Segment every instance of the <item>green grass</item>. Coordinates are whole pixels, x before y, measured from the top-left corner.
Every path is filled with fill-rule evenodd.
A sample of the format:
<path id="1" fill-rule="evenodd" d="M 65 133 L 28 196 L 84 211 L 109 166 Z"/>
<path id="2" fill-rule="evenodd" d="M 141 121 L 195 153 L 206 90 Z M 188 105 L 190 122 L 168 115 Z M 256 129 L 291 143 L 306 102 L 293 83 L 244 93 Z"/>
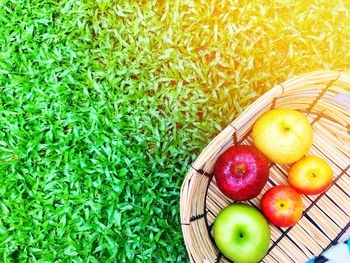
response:
<path id="1" fill-rule="evenodd" d="M 350 70 L 350 7 L 347 1 L 270 1 L 240 1 L 236 0 L 186 1 L 121 1 L 70 0 L 60 1 L 32 0 L 0 0 L 0 262 L 183 262 L 188 260 L 182 237 L 179 216 L 179 192 L 182 181 L 190 165 L 206 144 L 253 101 L 275 84 L 299 73 L 326 68 L 341 70 Z"/>

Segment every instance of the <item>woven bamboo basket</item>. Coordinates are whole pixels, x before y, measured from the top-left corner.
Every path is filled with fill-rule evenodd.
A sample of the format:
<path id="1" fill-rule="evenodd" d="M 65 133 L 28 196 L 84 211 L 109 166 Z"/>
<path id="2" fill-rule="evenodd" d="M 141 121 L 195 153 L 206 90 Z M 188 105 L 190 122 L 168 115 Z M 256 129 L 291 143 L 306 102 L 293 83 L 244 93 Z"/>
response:
<path id="1" fill-rule="evenodd" d="M 288 228 L 279 228 L 270 224 L 271 238 L 269 250 L 262 262 L 284 263 L 293 262 L 305 262 L 309 259 L 320 254 L 336 242 L 349 237 L 350 199 L 350 73 L 330 71 L 318 71 L 299 76 L 274 87 L 248 107 L 245 111 L 209 143 L 194 163 L 185 178 L 181 189 L 180 204 L 181 223 L 185 243 L 191 262 L 231 262 L 218 251 L 213 238 L 212 229 L 215 218 L 222 209 L 233 202 L 220 192 L 212 175 L 213 166 L 218 156 L 230 146 L 238 144 L 252 144 L 251 135 L 252 126 L 258 117 L 266 111 L 275 108 L 288 108 L 295 109 L 303 113 L 311 122 L 314 132 L 313 144 L 308 153 L 323 157 L 331 165 L 334 175 L 333 183 L 327 191 L 317 196 L 308 196 L 302 195 L 304 206 L 303 216 L 295 226 Z M 282 184 L 287 184 L 287 173 L 289 165 L 271 164 L 269 181 L 259 196 L 246 202 L 258 208 L 261 197 L 266 190 L 275 185 Z"/>

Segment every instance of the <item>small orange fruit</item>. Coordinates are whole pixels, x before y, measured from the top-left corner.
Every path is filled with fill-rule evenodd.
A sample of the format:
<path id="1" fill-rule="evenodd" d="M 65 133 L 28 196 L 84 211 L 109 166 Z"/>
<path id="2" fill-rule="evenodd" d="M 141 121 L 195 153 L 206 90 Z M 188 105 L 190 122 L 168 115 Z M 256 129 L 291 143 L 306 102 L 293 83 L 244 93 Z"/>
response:
<path id="1" fill-rule="evenodd" d="M 326 161 L 321 158 L 317 156 L 310 155 L 302 158 L 300 160 L 293 164 L 289 171 L 288 177 L 288 181 L 291 186 L 301 193 L 309 195 L 316 195 L 326 191 L 331 184 L 333 178 L 333 174 L 332 170 Z"/>

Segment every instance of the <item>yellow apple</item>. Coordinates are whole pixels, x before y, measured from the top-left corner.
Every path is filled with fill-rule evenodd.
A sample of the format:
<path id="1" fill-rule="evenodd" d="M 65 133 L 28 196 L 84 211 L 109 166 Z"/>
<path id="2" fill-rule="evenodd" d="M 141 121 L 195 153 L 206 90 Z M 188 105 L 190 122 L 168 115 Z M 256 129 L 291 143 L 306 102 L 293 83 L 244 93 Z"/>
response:
<path id="1" fill-rule="evenodd" d="M 288 164 L 293 163 L 302 158 L 312 145 L 313 135 L 313 131 L 310 123 L 306 117 L 303 114 L 296 110 L 288 109 L 273 109 L 260 116 L 253 126 L 252 137 L 255 146 L 269 158 L 273 162 L 280 164 Z"/>

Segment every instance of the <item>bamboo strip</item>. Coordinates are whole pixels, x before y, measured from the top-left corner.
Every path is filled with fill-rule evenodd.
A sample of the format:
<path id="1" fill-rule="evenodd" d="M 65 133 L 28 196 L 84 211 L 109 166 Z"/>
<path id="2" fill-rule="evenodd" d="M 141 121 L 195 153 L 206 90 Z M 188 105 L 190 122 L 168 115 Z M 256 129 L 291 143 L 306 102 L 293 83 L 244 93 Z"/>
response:
<path id="1" fill-rule="evenodd" d="M 335 186 L 336 187 L 331 187 L 327 192 L 327 196 L 333 200 L 348 216 L 350 215 L 350 211 L 349 198 L 346 194 Z"/>
<path id="2" fill-rule="evenodd" d="M 333 204 L 330 200 L 328 196 L 323 196 L 323 197 L 319 199 L 316 206 L 321 210 L 326 212 L 337 224 L 342 230 L 350 220 L 350 219 L 349 215 L 347 215 L 337 206 Z M 337 202 L 341 202 L 341 200 L 332 200 Z"/>
<path id="3" fill-rule="evenodd" d="M 271 224 L 270 224 L 271 240 L 271 242 L 275 242 L 280 237 L 282 232 L 275 226 Z"/>
<path id="4" fill-rule="evenodd" d="M 339 232 L 340 234 L 341 229 L 332 222 L 325 214 L 321 213 L 317 207 L 315 207 L 310 210 L 309 209 L 308 215 L 316 224 L 316 221 L 318 225 L 326 234 L 327 232 L 327 236 L 332 240 L 336 237 Z"/>
<path id="5" fill-rule="evenodd" d="M 291 255 L 286 254 L 286 252 L 278 246 L 277 246 L 273 248 L 274 249 L 270 251 L 271 256 L 272 256 L 278 260 L 278 261 L 282 263 L 295 262 L 293 259 L 293 256 Z"/>
<path id="6" fill-rule="evenodd" d="M 350 176 L 347 174 L 345 174 L 338 182 L 337 184 L 347 193 L 350 194 Z"/>
<path id="7" fill-rule="evenodd" d="M 302 241 L 305 246 L 307 246 L 309 242 L 310 242 L 309 237 L 317 243 L 318 243 L 321 248 L 325 248 L 329 243 L 331 241 L 329 237 L 324 233 L 319 230 L 312 222 L 305 217 L 304 217 L 302 218 L 301 218 L 294 230 L 294 227 L 290 232 L 290 237 L 300 241 L 301 243 Z M 300 225 L 301 229 L 298 229 Z M 304 241 L 308 240 L 308 242 Z M 299 238 L 296 237 L 299 236 Z"/>
<path id="8" fill-rule="evenodd" d="M 329 240 L 325 239 L 322 239 L 322 241 L 327 241 L 321 243 L 314 239 L 312 235 L 308 234 L 309 228 L 303 228 L 301 222 L 294 227 L 291 230 L 288 235 L 303 251 L 308 257 L 309 258 L 316 254 L 317 255 L 324 248 Z M 313 229 L 314 233 L 318 233 L 316 234 L 319 236 L 323 235 L 317 229 Z M 308 221 L 306 220 L 308 219 L 304 218 L 301 220 Z M 323 244 L 324 246 L 320 245 Z"/>
<path id="9" fill-rule="evenodd" d="M 317 71 L 315 72 L 307 73 L 291 79 L 283 83 L 283 85 L 285 88 L 285 92 L 287 93 L 290 91 L 302 90 L 304 86 L 323 83 L 327 84 L 340 78 L 339 73 L 340 72 L 330 71 Z"/>
<path id="10" fill-rule="evenodd" d="M 263 262 L 268 263 L 280 263 L 280 262 L 276 260 L 276 259 L 271 256 L 273 255 L 268 254 L 270 255 L 268 255 L 265 257 Z"/>
<path id="11" fill-rule="evenodd" d="M 285 237 L 280 241 L 278 246 L 287 254 L 290 255 L 292 255 L 294 260 L 297 262 L 306 262 L 308 259 L 310 255 L 305 254 L 304 250 L 300 249 L 296 244 L 292 242 L 289 238 Z"/>
<path id="12" fill-rule="evenodd" d="M 278 165 L 275 165 L 270 168 L 270 179 L 277 185 L 286 185 L 288 184 L 287 179 L 287 172 L 285 171 L 284 170 L 282 166 Z"/>

